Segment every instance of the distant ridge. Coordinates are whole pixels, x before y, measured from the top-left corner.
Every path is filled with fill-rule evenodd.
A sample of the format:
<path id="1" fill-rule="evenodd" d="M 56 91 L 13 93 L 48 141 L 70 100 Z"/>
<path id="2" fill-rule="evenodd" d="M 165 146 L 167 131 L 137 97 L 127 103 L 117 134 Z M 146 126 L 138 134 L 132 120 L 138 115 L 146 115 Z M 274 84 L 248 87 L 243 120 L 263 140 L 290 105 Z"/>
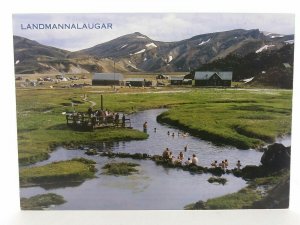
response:
<path id="1" fill-rule="evenodd" d="M 184 40 L 173 42 L 165 42 L 153 40 L 145 35 L 138 32 L 128 34 L 98 45 L 78 51 L 72 52 L 49 46 L 43 45 L 35 41 L 14 35 L 14 48 L 15 62 L 19 61 L 15 66 L 15 73 L 74 73 L 97 72 L 112 72 L 115 64 L 115 70 L 119 72 L 159 72 L 188 71 L 199 67 L 204 64 L 210 63 L 217 59 L 223 58 L 230 54 L 234 54 L 238 56 L 244 56 L 252 52 L 275 50 L 292 43 L 294 39 L 294 35 L 284 35 L 262 32 L 257 29 L 248 30 L 240 29 L 211 33 L 198 35 Z"/>

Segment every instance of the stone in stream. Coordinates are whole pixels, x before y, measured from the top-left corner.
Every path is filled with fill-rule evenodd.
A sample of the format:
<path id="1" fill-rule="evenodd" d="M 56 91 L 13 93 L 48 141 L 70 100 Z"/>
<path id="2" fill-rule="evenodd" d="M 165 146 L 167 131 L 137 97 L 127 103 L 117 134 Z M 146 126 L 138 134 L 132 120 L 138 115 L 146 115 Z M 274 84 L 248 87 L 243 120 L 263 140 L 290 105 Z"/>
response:
<path id="1" fill-rule="evenodd" d="M 97 155 L 98 153 L 99 152 L 95 149 L 89 149 L 85 151 L 85 154 L 88 155 Z"/>

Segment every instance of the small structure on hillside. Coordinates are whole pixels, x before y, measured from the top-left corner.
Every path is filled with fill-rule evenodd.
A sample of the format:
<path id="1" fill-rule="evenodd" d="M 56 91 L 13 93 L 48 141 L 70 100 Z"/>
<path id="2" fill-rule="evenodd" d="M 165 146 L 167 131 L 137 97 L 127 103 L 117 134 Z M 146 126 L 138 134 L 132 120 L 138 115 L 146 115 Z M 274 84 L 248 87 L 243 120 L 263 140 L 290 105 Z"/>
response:
<path id="1" fill-rule="evenodd" d="M 93 76 L 92 81 L 92 85 L 104 86 L 111 85 L 120 85 L 121 82 L 124 78 L 122 74 L 118 73 L 95 73 Z"/>
<path id="2" fill-rule="evenodd" d="M 145 86 L 145 82 L 146 80 L 142 78 L 129 78 L 125 80 L 125 85 L 131 87 L 143 87 Z"/>
<path id="3" fill-rule="evenodd" d="M 192 85 L 193 81 L 192 79 L 183 79 L 183 85 Z"/>
<path id="4" fill-rule="evenodd" d="M 183 83 L 183 77 L 171 77 L 170 81 L 171 79 L 170 83 L 171 81 L 171 85 L 182 85 Z"/>
<path id="5" fill-rule="evenodd" d="M 195 86 L 214 86 L 212 87 L 219 86 L 225 86 L 229 87 L 231 86 L 232 78 L 232 71 L 221 72 L 211 71 L 196 71 L 195 74 L 194 78 L 195 80 Z"/>
<path id="6" fill-rule="evenodd" d="M 167 76 L 163 74 L 160 74 L 156 76 L 156 79 L 163 79 L 161 80 L 169 79 L 169 76 Z"/>

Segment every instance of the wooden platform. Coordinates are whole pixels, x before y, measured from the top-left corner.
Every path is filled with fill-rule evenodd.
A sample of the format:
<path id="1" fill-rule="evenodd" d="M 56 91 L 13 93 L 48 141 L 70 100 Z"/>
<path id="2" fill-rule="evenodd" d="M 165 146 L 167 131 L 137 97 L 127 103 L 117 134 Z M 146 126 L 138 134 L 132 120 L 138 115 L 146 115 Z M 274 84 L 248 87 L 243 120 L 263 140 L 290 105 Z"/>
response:
<path id="1" fill-rule="evenodd" d="M 75 112 L 71 113 L 66 113 L 66 117 L 67 125 L 78 129 L 93 130 L 99 128 L 106 128 L 111 127 L 118 128 L 128 128 L 132 129 L 130 119 L 126 118 L 124 122 L 120 119 L 116 120 L 111 116 L 104 117 L 100 115 L 97 115 L 80 112 Z"/>

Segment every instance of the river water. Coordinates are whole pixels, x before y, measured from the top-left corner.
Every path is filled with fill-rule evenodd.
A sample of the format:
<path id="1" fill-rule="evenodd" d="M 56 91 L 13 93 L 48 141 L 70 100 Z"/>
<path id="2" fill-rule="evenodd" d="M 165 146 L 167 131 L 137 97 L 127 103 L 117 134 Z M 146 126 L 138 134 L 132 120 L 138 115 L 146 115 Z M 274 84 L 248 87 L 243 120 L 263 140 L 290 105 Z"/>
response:
<path id="1" fill-rule="evenodd" d="M 207 199 L 216 197 L 235 192 L 246 186 L 246 182 L 242 179 L 229 175 L 223 175 L 228 180 L 225 185 L 208 183 L 207 180 L 212 175 L 208 174 L 192 174 L 189 172 L 178 169 L 170 169 L 157 166 L 153 161 L 145 160 L 121 159 L 110 159 L 106 157 L 92 156 L 85 155 L 83 150 L 67 150 L 59 146 L 55 151 L 52 152 L 49 159 L 35 164 L 32 166 L 38 166 L 47 164 L 56 161 L 66 160 L 78 157 L 84 157 L 96 161 L 97 177 L 79 184 L 65 185 L 61 185 L 49 187 L 33 187 L 21 188 L 21 197 L 30 197 L 39 194 L 50 193 L 55 193 L 63 196 L 67 202 L 62 205 L 50 207 L 50 209 L 123 209 L 182 209 L 187 204 L 201 200 L 206 201 Z M 153 109 L 129 115 L 133 129 L 143 130 L 143 124 L 146 120 L 148 124 L 147 132 L 149 136 L 148 140 L 134 141 L 125 141 L 109 143 L 100 143 L 97 151 L 106 151 L 136 153 L 159 154 L 168 146 L 176 157 L 184 148 L 187 144 L 187 150 L 184 154 L 186 159 L 195 153 L 199 159 L 199 165 L 208 167 L 213 160 L 221 161 L 225 159 L 229 160 L 229 168 L 234 168 L 237 160 L 241 160 L 242 165 L 259 165 L 262 152 L 254 150 L 240 150 L 233 147 L 225 146 L 216 146 L 209 142 L 190 136 L 182 136 L 182 131 L 164 124 L 160 124 L 156 122 L 156 116 L 165 111 L 165 109 Z M 106 163 L 113 162 L 123 162 L 121 161 L 140 163 L 138 174 L 127 176 L 111 176 L 102 174 L 102 168 Z M 282 138 L 277 141 L 290 146 L 290 138 Z"/>

